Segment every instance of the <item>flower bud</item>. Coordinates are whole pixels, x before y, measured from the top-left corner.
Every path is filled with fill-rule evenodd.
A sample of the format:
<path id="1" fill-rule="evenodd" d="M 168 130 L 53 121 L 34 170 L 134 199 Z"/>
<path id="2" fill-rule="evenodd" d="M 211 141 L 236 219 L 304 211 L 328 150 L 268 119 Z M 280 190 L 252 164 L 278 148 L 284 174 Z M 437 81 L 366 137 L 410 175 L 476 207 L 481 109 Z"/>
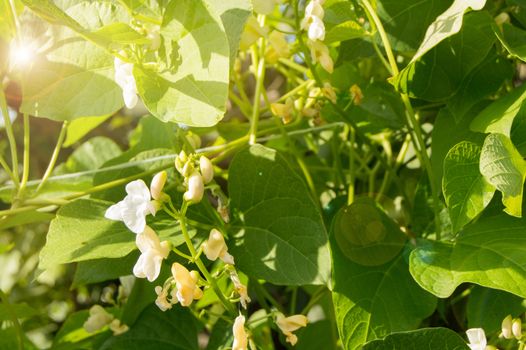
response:
<path id="1" fill-rule="evenodd" d="M 333 103 L 335 104 L 337 102 L 337 98 L 336 93 L 334 89 L 330 83 L 326 82 L 323 87 L 322 90 L 323 95 L 327 98 Z"/>
<path id="2" fill-rule="evenodd" d="M 154 176 L 151 182 L 150 189 L 151 194 L 152 198 L 156 200 L 160 200 L 162 197 L 162 191 L 165 185 L 167 178 L 167 172 L 165 171 L 161 171 Z"/>
<path id="3" fill-rule="evenodd" d="M 352 85 L 349 91 L 354 104 L 356 105 L 360 105 L 363 99 L 363 94 L 359 86 L 355 84 L 353 85 Z"/>
<path id="4" fill-rule="evenodd" d="M 171 309 L 172 305 L 171 304 L 167 299 L 168 293 L 168 289 L 160 286 L 156 286 L 155 288 L 155 292 L 157 295 L 157 299 L 156 297 L 155 303 L 159 308 L 163 312 L 169 309 Z"/>
<path id="5" fill-rule="evenodd" d="M 204 184 L 207 184 L 213 180 L 214 175 L 214 171 L 212 162 L 206 157 L 205 156 L 201 156 L 200 158 L 200 162 L 199 167 L 200 165 L 200 170 L 203 180 Z"/>
<path id="6" fill-rule="evenodd" d="M 237 292 L 240 298 L 240 302 L 243 308 L 245 309 L 247 308 L 247 304 L 251 302 L 251 300 L 249 296 L 248 295 L 248 291 L 247 287 L 243 284 L 241 282 L 238 274 L 233 266 L 227 268 L 228 272 L 229 270 L 230 278 L 234 286 L 235 291 Z"/>
<path id="7" fill-rule="evenodd" d="M 241 315 L 237 316 L 234 323 L 233 328 L 234 341 L 232 346 L 232 350 L 247 350 L 248 342 L 248 338 L 244 327 L 245 321 L 245 317 Z"/>
<path id="8" fill-rule="evenodd" d="M 115 319 L 110 323 L 109 327 L 115 337 L 116 336 L 122 334 L 128 331 L 130 329 L 129 328 L 126 324 L 122 324 L 120 320 L 116 319 Z"/>
<path id="9" fill-rule="evenodd" d="M 203 180 L 200 174 L 196 170 L 188 179 L 188 188 L 184 195 L 185 200 L 192 203 L 196 203 L 200 202 L 203 196 L 204 192 L 204 185 Z"/>
<path id="10" fill-rule="evenodd" d="M 174 263 L 171 269 L 173 277 L 176 283 L 176 288 L 172 292 L 172 303 L 180 302 L 182 306 L 189 306 L 194 300 L 198 300 L 203 296 L 203 292 L 197 285 L 199 278 L 199 273 L 196 271 L 189 272 L 184 266 L 178 263 Z"/>
<path id="11" fill-rule="evenodd" d="M 114 316 L 106 311 L 102 306 L 98 305 L 93 305 L 89 311 L 89 316 L 83 325 L 83 328 L 89 333 L 93 333 L 101 329 L 110 323 L 114 318 Z"/>
<path id="12" fill-rule="evenodd" d="M 267 61 L 271 64 L 277 63 L 280 58 L 287 58 L 291 56 L 289 45 L 283 33 L 277 31 L 273 31 L 269 36 L 268 40 L 269 44 L 265 53 L 265 57 Z"/>
<path id="13" fill-rule="evenodd" d="M 294 103 L 292 99 L 288 98 L 284 104 L 279 103 L 275 103 L 271 104 L 271 112 L 275 115 L 281 118 L 284 124 L 287 124 L 291 122 L 293 118 L 294 107 Z"/>
<path id="14" fill-rule="evenodd" d="M 188 160 L 188 158 L 183 149 L 175 159 L 175 166 L 176 170 L 180 173 L 182 173 L 184 165 L 185 165 Z"/>
<path id="15" fill-rule="evenodd" d="M 520 318 L 515 318 L 512 323 L 512 333 L 515 338 L 519 340 L 522 338 L 522 323 Z"/>
<path id="16" fill-rule="evenodd" d="M 501 332 L 502 330 L 501 336 L 506 339 L 511 339 L 513 338 L 512 331 L 512 324 L 513 322 L 512 317 L 511 315 L 507 315 L 503 320 L 501 324 Z"/>

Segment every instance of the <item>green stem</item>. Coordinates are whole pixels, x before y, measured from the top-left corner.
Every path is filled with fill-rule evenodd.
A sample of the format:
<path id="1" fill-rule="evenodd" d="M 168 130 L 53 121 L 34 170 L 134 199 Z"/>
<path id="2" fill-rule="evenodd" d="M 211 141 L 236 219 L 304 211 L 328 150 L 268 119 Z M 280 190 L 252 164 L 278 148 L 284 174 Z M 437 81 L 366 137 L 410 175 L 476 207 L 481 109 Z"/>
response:
<path id="1" fill-rule="evenodd" d="M 14 184 L 15 182 L 15 180 L 14 175 L 2 155 L 0 155 L 0 164 L 3 168 L 5 172 L 6 172 L 13 182 Z"/>
<path id="2" fill-rule="evenodd" d="M 24 132 L 24 142 L 23 165 L 23 169 L 22 178 L 18 194 L 18 197 L 21 198 L 23 197 L 23 193 L 26 187 L 29 175 L 29 170 L 30 148 L 30 126 L 29 115 L 26 113 L 23 114 Z"/>
<path id="3" fill-rule="evenodd" d="M 249 140 L 249 144 L 256 144 L 257 131 L 260 114 L 260 104 L 264 81 L 265 75 L 265 60 L 264 55 L 262 55 L 257 62 L 256 79 L 256 85 L 253 103 L 252 115 Z M 264 39 L 261 39 L 262 44 L 261 45 L 262 49 L 265 46 Z M 258 56 L 254 53 L 253 57 L 254 61 Z"/>
<path id="4" fill-rule="evenodd" d="M 15 186 L 18 188 L 20 184 L 19 172 L 18 167 L 18 158 L 16 142 L 11 121 L 9 115 L 6 97 L 4 91 L 3 86 L 1 86 L 0 97 L 0 105 L 3 116 L 7 137 L 10 145 L 12 169 L 14 180 Z"/>
<path id="5" fill-rule="evenodd" d="M 431 163 L 426 150 L 426 145 L 422 136 L 422 132 L 419 124 L 413 109 L 408 95 L 402 93 L 401 97 L 406 110 L 406 123 L 419 159 L 427 173 L 433 195 L 436 232 L 437 241 L 440 239 L 440 228 L 439 195 L 432 170 Z M 364 8 L 369 15 L 380 36 L 386 52 L 393 76 L 398 76 L 399 70 L 388 37 L 381 21 L 368 0 L 360 0 Z"/>
<path id="6" fill-rule="evenodd" d="M 18 348 L 19 350 L 23 350 L 24 348 L 24 336 L 23 331 L 15 311 L 10 303 L 6 294 L 0 289 L 0 298 L 1 298 L 6 309 L 10 317 L 14 327 L 16 331 L 18 342 Z"/>
<path id="7" fill-rule="evenodd" d="M 200 258 L 199 258 L 188 233 L 186 223 L 186 216 L 187 202 L 184 202 L 183 206 L 181 210 L 181 214 L 178 218 L 181 228 L 182 233 L 186 244 L 190 252 L 195 263 L 224 306 L 229 313 L 233 315 L 236 314 L 236 310 L 233 304 L 228 301 L 217 284 L 215 279 L 213 278 Z"/>
<path id="8" fill-rule="evenodd" d="M 35 195 L 41 190 L 44 185 L 51 174 L 54 168 L 64 141 L 65 139 L 67 128 L 67 121 L 64 121 L 55 147 L 51 158 L 47 168 L 35 192 Z"/>

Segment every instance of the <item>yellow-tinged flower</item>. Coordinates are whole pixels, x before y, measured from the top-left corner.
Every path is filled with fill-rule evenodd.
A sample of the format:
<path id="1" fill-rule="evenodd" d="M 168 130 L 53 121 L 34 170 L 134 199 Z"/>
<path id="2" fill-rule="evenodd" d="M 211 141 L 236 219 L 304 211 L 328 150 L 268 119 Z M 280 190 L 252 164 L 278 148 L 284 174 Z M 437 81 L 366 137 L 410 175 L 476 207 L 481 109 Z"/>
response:
<path id="1" fill-rule="evenodd" d="M 234 286 L 235 291 L 237 292 L 240 298 L 240 302 L 243 308 L 245 309 L 247 308 L 247 304 L 251 302 L 251 300 L 249 296 L 248 295 L 248 290 L 246 286 L 241 283 L 239 276 L 234 268 L 233 267 L 229 269 L 230 278 Z"/>
<path id="2" fill-rule="evenodd" d="M 202 245 L 204 253 L 209 260 L 214 261 L 219 258 L 227 264 L 234 265 L 234 258 L 228 252 L 228 248 L 220 231 L 216 229 L 211 229 L 208 240 Z"/>
<path id="3" fill-rule="evenodd" d="M 160 286 L 156 286 L 155 289 L 157 296 L 155 303 L 159 308 L 163 312 L 169 309 L 171 309 L 172 305 L 167 299 L 168 295 L 168 288 L 164 288 Z"/>
<path id="4" fill-rule="evenodd" d="M 331 101 L 331 102 L 335 104 L 337 102 L 337 98 L 336 93 L 334 89 L 330 83 L 326 82 L 325 82 L 323 86 L 322 91 L 323 95 Z"/>
<path id="5" fill-rule="evenodd" d="M 283 33 L 276 31 L 270 33 L 268 39 L 269 45 L 266 50 L 265 57 L 268 63 L 274 64 L 278 62 L 279 58 L 288 58 L 291 54 L 289 45 Z"/>
<path id="6" fill-rule="evenodd" d="M 300 314 L 287 317 L 285 317 L 282 313 L 278 313 L 276 319 L 276 324 L 280 329 L 286 337 L 286 341 L 293 345 L 297 344 L 297 336 L 292 333 L 302 327 L 306 327 L 308 320 L 306 316 Z"/>
<path id="7" fill-rule="evenodd" d="M 83 327 L 88 333 L 93 333 L 101 329 L 110 323 L 114 318 L 114 316 L 106 311 L 102 306 L 98 305 L 93 305 L 89 311 L 89 315 L 88 319 L 84 322 Z"/>
<path id="8" fill-rule="evenodd" d="M 198 300 L 203 296 L 203 292 L 197 285 L 199 278 L 199 273 L 196 271 L 189 271 L 182 265 L 178 263 L 174 263 L 171 268 L 172 274 L 176 284 L 176 288 L 172 292 L 172 298 L 171 302 L 175 304 L 175 303 L 180 302 L 182 306 L 189 306 L 194 300 Z"/>
<path id="9" fill-rule="evenodd" d="M 317 41 L 308 40 L 307 45 L 310 49 L 312 58 L 315 63 L 320 63 L 321 65 L 327 72 L 332 73 L 334 68 L 332 67 L 334 66 L 333 61 L 329 53 L 329 49 L 323 42 L 316 40 Z"/>
<path id="10" fill-rule="evenodd" d="M 114 336 L 116 336 L 124 333 L 128 331 L 129 329 L 129 327 L 125 324 L 121 323 L 121 321 L 117 319 L 114 319 L 109 325 L 110 330 L 112 331 Z"/>
<path id="11" fill-rule="evenodd" d="M 150 185 L 150 189 L 151 197 L 156 200 L 160 200 L 162 197 L 162 192 L 167 180 L 167 173 L 166 171 L 162 171 L 158 173 L 153 177 L 153 178 Z"/>
<path id="12" fill-rule="evenodd" d="M 240 50 L 244 51 L 251 47 L 250 46 L 256 42 L 259 38 L 268 36 L 269 28 L 265 26 L 262 26 L 261 27 L 255 16 L 250 16 L 247 21 L 243 32 L 241 36 L 240 43 Z"/>
<path id="13" fill-rule="evenodd" d="M 244 327 L 245 322 L 245 318 L 242 314 L 236 317 L 233 327 L 233 331 L 234 339 L 232 347 L 232 350 L 247 350 L 248 346 L 248 339 L 247 334 Z"/>
<path id="14" fill-rule="evenodd" d="M 350 92 L 352 100 L 355 105 L 360 105 L 363 99 L 363 95 L 362 91 L 358 85 L 354 84 L 350 87 Z"/>
<path id="15" fill-rule="evenodd" d="M 512 333 L 512 324 L 513 320 L 511 315 L 507 315 L 503 320 L 501 324 L 501 337 L 505 338 L 506 339 L 511 339 L 513 338 Z"/>
<path id="16" fill-rule="evenodd" d="M 271 14 L 275 7 L 280 1 L 278 0 L 253 0 L 253 8 L 254 12 L 265 15 Z"/>
<path id="17" fill-rule="evenodd" d="M 292 99 L 288 98 L 285 103 L 286 104 L 279 103 L 275 103 L 271 104 L 271 112 L 275 115 L 281 118 L 284 124 L 286 124 L 290 123 L 293 119 L 294 107 L 294 103 Z"/>
<path id="18" fill-rule="evenodd" d="M 515 318 L 512 323 L 512 333 L 514 337 L 518 340 L 520 340 L 522 337 L 522 322 L 520 318 Z"/>
<path id="19" fill-rule="evenodd" d="M 159 238 L 155 232 L 148 226 L 146 226 L 144 231 L 136 236 L 136 244 L 141 252 L 141 254 L 133 269 L 134 275 L 139 278 L 146 278 L 151 282 L 155 280 L 159 275 L 161 268 L 162 260 L 168 257 L 170 250 L 170 243 L 167 241 L 160 242 Z"/>

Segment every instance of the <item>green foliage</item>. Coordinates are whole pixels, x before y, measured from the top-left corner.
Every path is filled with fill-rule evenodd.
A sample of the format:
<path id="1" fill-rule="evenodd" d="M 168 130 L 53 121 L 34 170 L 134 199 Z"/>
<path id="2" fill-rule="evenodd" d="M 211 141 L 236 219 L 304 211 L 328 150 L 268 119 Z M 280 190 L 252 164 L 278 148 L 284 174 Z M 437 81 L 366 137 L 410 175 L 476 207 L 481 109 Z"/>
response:
<path id="1" fill-rule="evenodd" d="M 456 350 L 468 350 L 469 348 L 463 339 L 457 333 L 445 328 L 428 328 L 410 332 L 392 334 L 388 336 L 383 340 L 379 340 L 368 343 L 364 346 L 364 350 L 414 350 L 426 348 L 431 349 Z"/>
<path id="2" fill-rule="evenodd" d="M 233 160 L 229 170 L 229 190 L 232 208 L 242 215 L 233 228 L 233 244 L 231 249 L 241 270 L 251 276 L 264 279 L 275 284 L 295 285 L 308 284 L 324 284 L 328 282 L 330 271 L 330 260 L 327 234 L 319 211 L 302 179 L 293 171 L 287 161 L 276 151 L 260 145 L 256 145 L 239 152 Z"/>

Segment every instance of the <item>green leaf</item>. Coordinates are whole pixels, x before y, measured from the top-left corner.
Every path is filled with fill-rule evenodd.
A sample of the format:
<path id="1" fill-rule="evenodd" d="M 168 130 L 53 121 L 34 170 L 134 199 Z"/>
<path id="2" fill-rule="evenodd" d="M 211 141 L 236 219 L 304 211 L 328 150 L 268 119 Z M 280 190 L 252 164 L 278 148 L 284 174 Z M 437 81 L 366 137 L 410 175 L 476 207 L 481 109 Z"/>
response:
<path id="1" fill-rule="evenodd" d="M 505 81 L 513 79 L 514 69 L 510 61 L 498 55 L 494 52 L 490 52 L 484 61 L 473 70 L 469 75 L 465 77 L 456 93 L 447 103 L 448 108 L 454 116 L 457 123 L 466 116 L 469 111 L 476 103 L 497 91 Z"/>
<path id="2" fill-rule="evenodd" d="M 236 260 L 236 264 L 243 272 L 252 277 L 264 279 L 271 283 L 285 285 L 324 284 L 329 280 L 330 268 L 330 259 L 326 232 L 321 215 L 304 182 L 292 169 L 284 157 L 275 151 L 260 145 L 255 145 L 239 152 L 232 161 L 229 171 L 229 182 L 228 186 L 231 200 L 231 208 L 240 214 L 240 220 L 232 224 L 233 242 L 229 246 Z"/>
<path id="3" fill-rule="evenodd" d="M 495 333 L 501 330 L 501 323 L 504 318 L 510 314 L 514 317 L 518 317 L 526 311 L 526 309 L 522 304 L 524 299 L 503 291 L 476 286 L 471 289 L 468 300 L 466 313 L 467 313 L 468 328 L 482 328 L 488 333 Z"/>
<path id="4" fill-rule="evenodd" d="M 383 265 L 398 255 L 405 245 L 406 237 L 400 230 L 397 224 L 390 219 L 381 209 L 377 207 L 374 201 L 368 198 L 362 198 L 355 201 L 351 206 L 344 208 L 338 212 L 333 221 L 333 231 L 335 239 L 340 249 L 347 258 L 356 263 L 367 266 L 374 266 Z"/>
<path id="5" fill-rule="evenodd" d="M 464 141 L 454 146 L 448 153 L 444 161 L 444 173 L 442 186 L 446 203 L 448 207 L 454 233 L 456 232 L 482 212 L 492 199 L 495 191 L 494 187 L 486 181 L 480 172 L 479 167 L 479 162 L 481 151 L 480 146 L 472 142 Z"/>
<path id="6" fill-rule="evenodd" d="M 22 213 L 4 217 L 5 218 L 0 219 L 0 230 L 4 230 L 10 228 L 40 222 L 48 222 L 56 216 L 52 213 L 44 212 L 34 210 L 32 211 L 24 212 Z"/>
<path id="7" fill-rule="evenodd" d="M 130 275 L 139 256 L 139 251 L 133 251 L 124 257 L 120 258 L 90 260 L 78 262 L 72 285 L 73 288 L 83 285 L 101 282 L 118 278 L 122 276 Z"/>
<path id="8" fill-rule="evenodd" d="M 376 340 L 369 343 L 364 346 L 363 350 L 416 350 L 429 349 L 452 350 L 469 350 L 470 348 L 464 339 L 459 336 L 456 332 L 446 328 L 425 328 L 409 332 L 389 334 L 384 340 Z"/>
<path id="9" fill-rule="evenodd" d="M 395 51 L 400 51 L 404 52 L 411 51 L 416 51 L 423 39 L 427 29 L 434 19 L 440 14 L 447 9 L 452 2 L 447 0 L 431 1 L 422 1 L 416 2 L 412 0 L 376 0 L 377 8 L 377 13 L 385 28 L 390 43 Z"/>
<path id="10" fill-rule="evenodd" d="M 522 213 L 522 202 L 524 183 L 526 179 L 526 163 L 509 138 L 502 134 L 489 134 L 486 138 L 483 145 L 480 160 L 480 171 L 488 183 L 492 184 L 496 188 L 503 193 L 502 201 L 506 208 L 505 211 L 509 214 L 514 216 L 521 217 Z"/>
<path id="11" fill-rule="evenodd" d="M 112 115 L 104 115 L 97 117 L 85 117 L 76 119 L 70 122 L 67 126 L 67 131 L 66 138 L 63 144 L 63 147 L 68 147 L 79 141 L 81 139 L 91 131 L 108 119 Z"/>
<path id="12" fill-rule="evenodd" d="M 149 111 L 160 120 L 181 123 L 191 126 L 198 126 L 202 127 L 215 125 L 224 115 L 228 93 L 229 73 L 229 44 L 221 19 L 210 11 L 202 0 L 171 1 L 165 12 L 161 29 L 161 33 L 168 51 L 168 56 L 165 63 L 167 69 L 159 72 L 135 66 L 134 71 L 138 92 Z"/>
<path id="13" fill-rule="evenodd" d="M 107 331 L 91 334 L 86 331 L 83 326 L 84 322 L 89 318 L 89 310 L 82 310 L 71 314 L 70 314 L 53 339 L 53 344 L 52 348 L 55 350 L 66 350 L 89 349 L 99 349 L 104 341 L 111 336 L 111 333 Z M 112 309 L 107 309 L 108 312 L 112 313 Z"/>
<path id="14" fill-rule="evenodd" d="M 78 172 L 100 168 L 105 162 L 118 156 L 122 153 L 118 145 L 111 139 L 104 137 L 98 136 L 87 141 L 74 151 L 65 163 L 66 168 L 68 172 Z"/>
<path id="15" fill-rule="evenodd" d="M 513 122 L 510 134 L 510 138 L 515 146 L 522 156 L 526 157 L 526 105 L 525 108 L 521 108 L 519 112 L 515 118 Z"/>
<path id="16" fill-rule="evenodd" d="M 30 318 L 39 314 L 37 310 L 31 307 L 26 303 L 18 303 L 9 305 L 9 310 L 4 303 L 0 305 L 0 322 L 6 321 L 10 321 L 12 319 L 11 312 L 15 312 L 14 313 L 18 319 L 25 319 Z"/>
<path id="17" fill-rule="evenodd" d="M 431 101 L 440 101 L 451 97 L 459 90 L 465 77 L 484 59 L 491 49 L 495 40 L 492 27 L 493 18 L 486 12 L 476 12 L 466 15 L 462 30 L 457 34 L 441 42 L 424 55 L 418 55 L 393 79 L 393 83 L 398 90 L 411 96 Z"/>
<path id="18" fill-rule="evenodd" d="M 160 350 L 199 350 L 197 339 L 199 329 L 197 321 L 188 308 L 177 306 L 167 312 L 163 312 L 155 305 L 151 305 L 143 311 L 134 325 L 125 334 L 108 339 L 101 348 L 101 350 L 137 350 L 146 348 Z"/>
<path id="19" fill-rule="evenodd" d="M 459 32 L 462 27 L 464 14 L 467 9 L 480 10 L 484 7 L 486 0 L 472 0 L 468 1 L 464 0 L 455 0 L 451 6 L 443 13 L 437 17 L 433 23 L 428 27 L 423 41 L 418 49 L 417 53 L 413 57 L 412 61 L 416 61 L 418 59 L 445 39 Z"/>
<path id="20" fill-rule="evenodd" d="M 501 43 L 510 54 L 515 57 L 523 61 L 526 61 L 526 31 L 508 23 L 502 23 L 502 32 L 495 24 L 494 28 L 497 36 Z"/>
<path id="21" fill-rule="evenodd" d="M 246 22 L 252 11 L 252 3 L 248 0 L 235 0 L 213 1 L 207 0 L 207 4 L 212 7 L 219 16 L 224 26 L 228 41 L 230 50 L 230 66 L 232 66 L 236 58 L 239 47 L 240 38 Z"/>
<path id="22" fill-rule="evenodd" d="M 58 211 L 55 219 L 51 222 L 46 243 L 40 254 L 40 262 L 39 267 L 44 270 L 60 264 L 104 258 L 116 258 L 123 257 L 136 250 L 135 235 L 121 222 L 104 219 L 105 210 L 114 203 L 97 200 L 87 199 L 79 199 L 64 206 Z M 154 218 L 148 217 L 149 224 L 159 235 L 161 240 L 168 240 L 176 247 L 185 241 L 180 233 L 180 229 L 166 214 L 160 213 Z M 192 229 L 191 235 L 196 234 Z"/>
<path id="23" fill-rule="evenodd" d="M 506 291 L 522 297 L 526 297 L 526 237 L 523 232 L 526 222 L 524 218 L 519 219 L 503 214 L 497 216 L 484 218 L 473 224 L 467 226 L 454 243 L 431 241 L 420 241 L 417 249 L 413 251 L 410 257 L 410 270 L 413 277 L 422 287 L 440 298 L 449 297 L 460 284 L 468 282 L 478 284 L 482 286 Z"/>
<path id="24" fill-rule="evenodd" d="M 366 33 L 362 26 L 358 22 L 357 16 L 353 10 L 350 2 L 342 1 L 344 2 L 337 2 L 325 8 L 325 16 L 323 20 L 326 27 L 326 34 L 324 43 L 328 44 L 336 42 L 349 40 L 355 38 L 359 38 L 364 37 Z"/>
<path id="25" fill-rule="evenodd" d="M 107 25 L 106 25 L 94 32 L 95 35 L 102 37 L 109 41 L 111 46 L 118 44 L 149 44 L 150 40 L 130 27 L 130 26 L 124 23 L 112 23 Z"/>
<path id="26" fill-rule="evenodd" d="M 404 254 L 400 254 L 393 260 L 381 266 L 368 267 L 357 264 L 346 258 L 336 244 L 332 245 L 334 271 L 333 276 L 334 285 L 333 292 L 333 300 L 340 337 L 344 348 L 348 350 L 358 349 L 368 341 L 386 336 L 392 332 L 411 330 L 418 326 L 422 320 L 432 314 L 436 305 L 435 298 L 420 288 L 413 280 L 408 271 L 408 266 Z"/>

